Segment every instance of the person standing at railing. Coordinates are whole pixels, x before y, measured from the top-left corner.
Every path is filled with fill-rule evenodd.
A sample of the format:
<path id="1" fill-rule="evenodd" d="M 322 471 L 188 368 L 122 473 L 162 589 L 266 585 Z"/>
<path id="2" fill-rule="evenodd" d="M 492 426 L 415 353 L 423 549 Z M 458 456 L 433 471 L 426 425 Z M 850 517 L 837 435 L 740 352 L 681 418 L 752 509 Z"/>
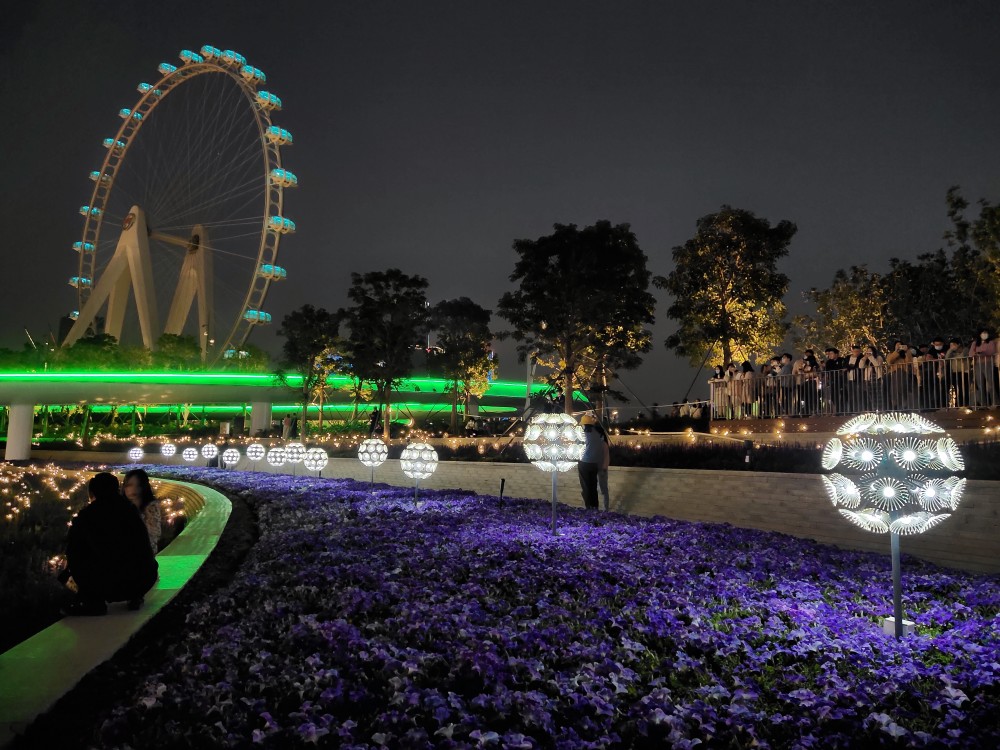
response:
<path id="1" fill-rule="evenodd" d="M 741 379 L 739 369 L 735 362 L 731 362 L 727 365 L 725 378 L 727 391 L 726 416 L 727 419 L 733 419 L 737 418 L 737 413 L 741 399 Z"/>
<path id="2" fill-rule="evenodd" d="M 996 340 L 988 328 L 980 328 L 978 339 L 973 340 L 969 349 L 969 355 L 972 361 L 975 392 L 974 400 L 975 406 L 982 408 L 993 406 L 996 402 L 996 382 L 997 366 L 996 361 L 998 352 Z"/>
<path id="3" fill-rule="evenodd" d="M 778 358 L 773 358 L 768 362 L 764 363 L 761 367 L 760 377 L 763 392 L 761 418 L 774 419 L 778 414 L 779 392 L 779 383 L 778 372 L 780 365 Z"/>
<path id="4" fill-rule="evenodd" d="M 912 408 L 912 397 L 915 386 L 914 358 L 907 343 L 898 340 L 893 343 L 893 349 L 889 354 L 885 361 L 889 382 L 888 402 L 890 407 L 897 410 L 907 410 Z"/>
<path id="5" fill-rule="evenodd" d="M 823 389 L 825 402 L 824 407 L 828 414 L 842 413 L 846 411 L 843 404 L 845 387 L 844 376 L 845 363 L 837 348 L 830 346 L 825 351 L 826 358 L 823 364 Z"/>
<path id="6" fill-rule="evenodd" d="M 727 394 L 726 372 L 722 364 L 714 365 L 712 377 L 709 380 L 712 403 L 712 415 L 713 419 L 724 419 L 725 417 Z"/>
<path id="7" fill-rule="evenodd" d="M 845 396 L 844 413 L 853 413 L 861 410 L 863 401 L 862 396 L 862 378 L 860 368 L 864 356 L 860 345 L 855 343 L 851 347 L 850 353 L 844 358 Z"/>
<path id="8" fill-rule="evenodd" d="M 945 367 L 947 375 L 947 383 L 948 405 L 956 407 L 965 406 L 969 403 L 969 363 L 966 350 L 959 338 L 951 338 L 945 356 Z M 954 401 L 952 404 L 950 394 L 954 390 Z"/>
<path id="9" fill-rule="evenodd" d="M 791 416 L 793 413 L 793 385 L 792 362 L 793 358 L 790 353 L 786 352 L 781 355 L 780 362 L 780 366 L 777 372 L 779 388 L 779 413 L 784 416 Z"/>
<path id="10" fill-rule="evenodd" d="M 795 382 L 796 394 L 796 416 L 807 416 L 815 412 L 818 398 L 818 384 L 817 377 L 820 367 L 812 349 L 807 349 L 804 353 L 802 358 L 793 365 L 792 371 Z"/>
<path id="11" fill-rule="evenodd" d="M 873 346 L 867 345 L 864 350 L 864 355 L 859 365 L 859 369 L 864 387 L 864 408 L 873 411 L 881 411 L 884 407 L 885 402 L 884 379 L 884 360 Z"/>
<path id="12" fill-rule="evenodd" d="M 737 374 L 740 383 L 739 396 L 739 418 L 748 419 L 753 417 L 753 407 L 756 400 L 756 390 L 755 386 L 756 374 L 752 364 L 748 361 L 744 361 L 741 366 L 740 370 Z"/>
<path id="13" fill-rule="evenodd" d="M 945 373 L 944 360 L 945 350 L 943 337 L 936 336 L 926 348 L 921 347 L 920 379 L 921 383 L 921 407 L 928 409 L 941 409 L 946 405 L 947 401 L 945 397 Z"/>

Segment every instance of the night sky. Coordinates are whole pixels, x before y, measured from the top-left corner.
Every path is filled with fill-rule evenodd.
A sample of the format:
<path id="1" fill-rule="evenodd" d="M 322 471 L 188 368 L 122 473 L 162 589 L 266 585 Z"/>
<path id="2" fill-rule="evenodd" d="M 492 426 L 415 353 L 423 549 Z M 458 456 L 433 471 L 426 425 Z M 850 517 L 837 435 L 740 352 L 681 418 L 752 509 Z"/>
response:
<path id="1" fill-rule="evenodd" d="M 43 337 L 76 302 L 66 279 L 76 273 L 75 241 L 83 223 L 76 209 L 90 198 L 89 171 L 101 166 L 101 140 L 117 131 L 117 109 L 134 104 L 139 80 L 155 80 L 157 63 L 206 44 L 237 50 L 268 75 L 268 87 L 285 101 L 274 121 L 294 133 L 296 144 L 282 155 L 302 187 L 286 194 L 286 212 L 299 229 L 282 247 L 279 262 L 290 272 L 288 281 L 274 287 L 265 307 L 276 319 L 305 302 L 334 309 L 344 304 L 351 273 L 394 268 L 429 278 L 431 302 L 465 295 L 491 309 L 508 286 L 515 259 L 511 241 L 551 233 L 553 223 L 629 222 L 656 273 L 671 271 L 670 249 L 692 236 L 698 218 L 727 204 L 800 227 L 782 268 L 793 280 L 786 302 L 798 313 L 803 290 L 829 284 L 837 268 L 863 263 L 883 272 L 892 256 L 909 258 L 940 247 L 947 224 L 944 195 L 956 183 L 969 199 L 1000 200 L 1000 59 L 1000 5 L 992 2 L 736 2 L 682 3 L 504 2 L 156 3 L 41 0 L 8 10 L 0 36 L 4 196 L 0 216 L 4 232 L 5 288 L 0 300 L 0 345 L 21 348 L 24 326 Z M 662 341 L 671 330 L 665 293 L 658 291 L 656 346 L 641 369 L 621 376 L 645 404 L 681 399 L 695 371 L 665 352 Z M 503 377 L 523 378 L 523 368 L 502 344 Z M 275 327 L 252 341 L 276 352 Z M 703 372 L 692 395 L 706 394 Z"/>

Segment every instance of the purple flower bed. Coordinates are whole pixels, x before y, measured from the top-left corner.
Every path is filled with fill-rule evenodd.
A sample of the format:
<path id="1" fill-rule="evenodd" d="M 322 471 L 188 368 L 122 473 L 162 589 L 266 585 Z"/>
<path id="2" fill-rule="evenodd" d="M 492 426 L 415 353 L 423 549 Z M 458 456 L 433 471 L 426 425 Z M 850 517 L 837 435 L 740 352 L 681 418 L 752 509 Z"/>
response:
<path id="1" fill-rule="evenodd" d="M 209 484 L 247 500 L 258 514 L 262 537 L 229 587 L 192 608 L 183 637 L 165 647 L 163 666 L 130 705 L 117 706 L 103 724 L 102 741 L 139 747 L 288 747 L 322 744 L 344 747 L 799 747 L 1000 747 L 1000 579 L 944 571 L 913 559 L 904 559 L 904 605 L 919 634 L 900 642 L 881 632 L 878 619 L 892 612 L 889 556 L 848 552 L 783 535 L 712 525 L 562 510 L 560 537 L 550 537 L 546 503 L 425 490 L 416 509 L 411 490 L 334 480 L 166 466 L 157 474 Z"/>

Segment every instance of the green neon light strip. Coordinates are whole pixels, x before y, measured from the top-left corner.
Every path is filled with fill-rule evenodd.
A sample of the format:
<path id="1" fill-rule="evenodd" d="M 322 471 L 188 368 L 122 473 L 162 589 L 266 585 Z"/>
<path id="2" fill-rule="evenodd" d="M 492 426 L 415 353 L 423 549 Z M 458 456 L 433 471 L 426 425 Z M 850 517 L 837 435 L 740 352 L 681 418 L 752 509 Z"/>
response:
<path id="1" fill-rule="evenodd" d="M 191 404 L 189 408 L 189 414 L 196 417 L 202 414 L 222 415 L 239 414 L 243 412 L 243 405 Z M 130 417 L 134 409 L 140 414 L 155 414 L 176 413 L 184 405 L 177 404 L 166 405 L 165 404 L 134 407 L 130 405 L 117 406 L 119 416 Z M 412 402 L 392 402 L 392 410 L 405 409 L 419 411 L 437 410 L 443 413 L 450 413 L 450 404 L 443 404 Z M 323 413 L 350 413 L 355 408 L 350 404 L 324 404 Z M 479 406 L 480 413 L 503 413 L 516 412 L 518 408 L 509 406 Z M 48 405 L 49 414 L 59 414 L 81 408 L 78 404 Z M 301 404 L 272 404 L 272 411 L 277 412 L 300 413 Z M 91 414 L 109 414 L 116 406 L 105 404 L 91 406 Z M 368 416 L 376 404 L 367 403 L 358 407 L 358 414 Z M 318 404 L 309 404 L 307 413 L 314 414 L 318 413 Z M 464 407 L 460 403 L 458 413 L 464 413 Z M 36 413 L 41 415 L 42 407 L 36 407 Z M 252 412 L 252 407 L 248 405 L 246 409 L 248 413 Z"/>
<path id="2" fill-rule="evenodd" d="M 214 372 L 103 372 L 86 371 L 45 373 L 25 372 L 0 372 L 0 382 L 41 384 L 85 381 L 107 383 L 151 383 L 168 382 L 186 385 L 224 385 L 270 387 L 300 387 L 302 382 L 301 375 L 287 375 L 284 383 L 274 374 Z M 406 392 L 427 391 L 445 393 L 452 382 L 444 378 L 416 377 L 402 379 L 398 391 Z M 524 382 L 499 380 L 491 383 L 486 396 L 520 397 L 525 394 Z M 353 380 L 346 376 L 332 376 L 327 382 L 330 387 L 338 388 L 352 385 Z M 546 384 L 534 383 L 530 386 L 533 395 L 547 390 Z M 582 399 L 582 395 L 578 391 L 575 396 Z"/>

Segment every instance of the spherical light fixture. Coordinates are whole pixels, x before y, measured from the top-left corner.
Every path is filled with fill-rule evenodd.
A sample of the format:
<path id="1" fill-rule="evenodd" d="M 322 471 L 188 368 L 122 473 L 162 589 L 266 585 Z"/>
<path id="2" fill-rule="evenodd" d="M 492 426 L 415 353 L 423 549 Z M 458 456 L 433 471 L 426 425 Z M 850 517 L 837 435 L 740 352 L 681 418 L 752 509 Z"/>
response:
<path id="1" fill-rule="evenodd" d="M 363 465 L 370 468 L 371 472 L 370 488 L 373 489 L 374 477 L 374 470 L 386 462 L 388 455 L 388 448 L 386 444 L 382 439 L 373 437 L 363 441 L 359 447 L 358 452 L 358 458 Z"/>
<path id="2" fill-rule="evenodd" d="M 327 465 L 329 460 L 328 455 L 322 448 L 314 447 L 307 451 L 303 460 L 305 468 L 309 471 L 316 471 L 318 476 Z"/>
<path id="3" fill-rule="evenodd" d="M 414 500 L 417 499 L 419 480 L 428 478 L 434 473 L 438 464 L 438 456 L 436 450 L 427 443 L 415 442 L 406 446 L 400 457 L 400 467 L 405 475 L 415 480 Z"/>
<path id="4" fill-rule="evenodd" d="M 303 462 L 307 451 L 305 445 L 299 442 L 291 442 L 284 445 L 285 453 L 285 459 L 287 463 L 292 464 L 293 468 L 293 475 L 297 470 L 297 465 Z"/>
<path id="5" fill-rule="evenodd" d="M 172 443 L 167 442 L 163 444 L 161 448 L 161 455 L 168 458 L 172 457 L 176 454 L 177 450 L 176 446 Z"/>
<path id="6" fill-rule="evenodd" d="M 201 449 L 201 455 L 206 459 L 210 460 L 216 457 L 219 453 L 219 449 L 214 443 L 208 443 L 203 445 Z"/>
<path id="7" fill-rule="evenodd" d="M 262 444 L 258 443 L 253 443 L 248 446 L 246 450 L 247 458 L 256 464 L 260 460 L 266 455 L 266 450 Z"/>
<path id="8" fill-rule="evenodd" d="M 133 447 L 128 450 L 127 455 L 130 461 L 134 462 L 138 462 L 142 460 L 144 456 L 144 450 L 140 447 Z"/>
<path id="9" fill-rule="evenodd" d="M 831 439 L 824 448 L 822 466 L 828 471 L 836 468 L 846 474 L 833 473 L 823 477 L 827 494 L 842 517 L 870 533 L 889 534 L 892 558 L 894 614 L 892 619 L 894 635 L 901 638 L 903 631 L 901 596 L 899 537 L 921 534 L 939 525 L 957 509 L 967 480 L 950 474 L 965 468 L 958 445 L 948 436 L 941 437 L 942 428 L 918 414 L 892 412 L 862 414 L 848 421 L 837 431 L 840 437 Z"/>
<path id="10" fill-rule="evenodd" d="M 235 448 L 228 448 L 222 452 L 221 459 L 221 464 L 227 468 L 235 468 L 241 457 L 239 450 Z"/>
<path id="11" fill-rule="evenodd" d="M 540 470 L 551 473 L 551 501 L 552 505 L 551 532 L 556 535 L 557 491 L 557 472 L 564 472 L 576 467 L 582 456 L 585 440 L 584 431 L 572 416 L 562 413 L 536 414 L 528 424 L 523 440 L 524 450 L 529 460 Z"/>
<path id="12" fill-rule="evenodd" d="M 276 446 L 267 451 L 266 456 L 267 463 L 271 466 L 277 468 L 283 466 L 286 461 L 285 449 L 280 446 Z"/>
<path id="13" fill-rule="evenodd" d="M 198 457 L 198 450 L 192 447 L 187 447 L 182 452 L 182 458 L 186 461 L 191 462 L 195 461 Z"/>

